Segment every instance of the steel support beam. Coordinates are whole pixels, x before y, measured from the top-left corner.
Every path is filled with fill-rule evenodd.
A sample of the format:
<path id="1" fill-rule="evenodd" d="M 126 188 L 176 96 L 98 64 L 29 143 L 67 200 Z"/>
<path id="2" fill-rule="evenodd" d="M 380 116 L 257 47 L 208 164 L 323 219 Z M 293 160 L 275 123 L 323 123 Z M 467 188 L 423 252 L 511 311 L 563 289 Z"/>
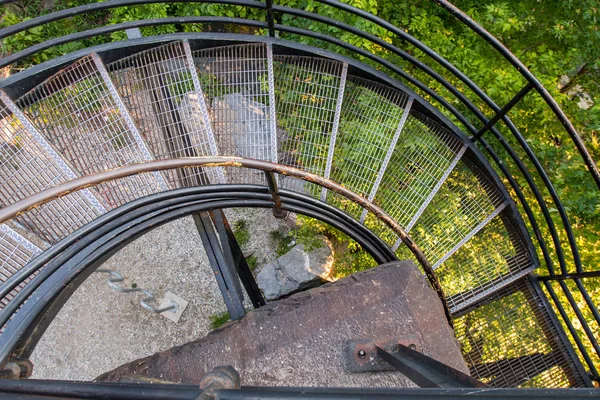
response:
<path id="1" fill-rule="evenodd" d="M 232 256 L 222 247 L 218 239 L 211 221 L 209 217 L 205 212 L 200 214 L 194 214 L 193 218 L 201 238 L 220 290 L 229 313 L 231 320 L 241 319 L 245 314 L 245 310 L 243 304 L 243 297 L 236 272 L 233 268 Z"/>
<path id="2" fill-rule="evenodd" d="M 220 234 L 226 233 L 220 237 L 223 244 L 227 240 L 227 250 L 231 252 L 233 264 L 242 283 L 255 309 L 267 304 L 257 284 L 241 249 L 237 241 L 229 223 L 222 210 L 216 210 L 211 213 L 211 217 Z"/>
<path id="3" fill-rule="evenodd" d="M 470 140 L 475 141 L 488 131 L 501 119 L 524 97 L 534 88 L 533 84 L 529 81 L 526 86 L 519 91 L 513 98 L 486 123 Z"/>
<path id="4" fill-rule="evenodd" d="M 573 280 L 578 279 L 591 278 L 600 277 L 600 271 L 590 271 L 588 272 L 574 273 L 555 275 L 541 276 L 535 277 L 540 281 L 564 280 Z"/>
<path id="5" fill-rule="evenodd" d="M 487 387 L 483 383 L 461 372 L 408 347 L 398 344 L 398 350 L 393 352 L 389 352 L 378 346 L 376 347 L 377 351 L 377 355 L 387 362 L 419 386 L 423 388 L 462 388 Z"/>

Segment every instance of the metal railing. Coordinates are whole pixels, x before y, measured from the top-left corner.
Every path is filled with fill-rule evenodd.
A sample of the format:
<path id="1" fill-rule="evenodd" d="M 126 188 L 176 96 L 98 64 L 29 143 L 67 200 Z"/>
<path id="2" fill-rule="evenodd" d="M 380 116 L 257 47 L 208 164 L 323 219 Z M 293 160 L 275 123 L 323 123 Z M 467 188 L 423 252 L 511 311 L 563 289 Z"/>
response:
<path id="1" fill-rule="evenodd" d="M 501 43 L 468 16 L 445 0 L 433 0 L 482 38 L 516 69 L 527 83 L 504 107 L 496 104 L 490 96 L 455 66 L 416 38 L 378 17 L 336 0 L 317 0 L 324 6 L 336 8 L 342 14 L 360 18 L 382 28 L 388 33 L 421 51 L 427 57 L 421 60 L 393 44 L 351 25 L 325 17 L 316 13 L 277 5 L 272 1 L 261 2 L 248 0 L 186 1 L 186 2 L 234 5 L 263 10 L 263 20 L 222 17 L 173 17 L 153 20 L 135 21 L 102 27 L 57 38 L 38 44 L 0 60 L 0 66 L 12 65 L 48 48 L 131 28 L 171 24 L 223 24 L 251 27 L 267 32 L 271 43 L 279 43 L 281 39 L 309 38 L 329 50 L 333 48 L 344 54 L 378 66 L 407 85 L 409 95 L 418 97 L 411 89 L 432 99 L 443 109 L 444 113 L 461 125 L 467 135 L 458 129 L 439 111 L 423 102 L 418 103 L 419 109 L 449 128 L 470 149 L 474 151 L 476 159 L 486 165 L 491 165 L 505 181 L 523 213 L 523 220 L 519 219 L 521 214 L 514 206 L 508 205 L 517 217 L 515 224 L 528 239 L 530 234 L 535 239 L 535 248 L 530 250 L 534 259 L 538 249 L 549 273 L 537 278 L 542 283 L 560 316 L 592 378 L 599 381 L 600 375 L 597 369 L 600 346 L 591 325 L 600 324 L 600 313 L 582 280 L 598 277 L 600 271 L 585 271 L 567 212 L 548 174 L 525 137 L 508 116 L 510 110 L 535 90 L 555 115 L 570 137 L 596 185 L 600 188 L 600 175 L 595 163 L 575 129 L 548 91 L 524 65 Z M 350 33 L 384 49 L 425 74 L 430 81 L 440 84 L 452 96 L 446 97 L 433 90 L 428 82 L 423 82 L 401 68 L 392 60 L 347 42 L 334 35 L 283 24 L 284 16 L 292 16 L 334 28 L 334 32 Z M 143 4 L 164 3 L 164 1 L 132 0 L 110 0 L 51 13 L 0 30 L 0 38 L 5 38 L 38 26 L 96 11 Z M 36 67 L 0 82 L 0 86 L 15 100 L 46 77 L 87 52 L 86 50 L 67 55 L 49 64 Z M 235 40 L 236 34 L 168 34 L 161 38 L 109 44 L 98 47 L 98 52 L 110 50 L 126 55 L 128 46 L 179 39 L 205 38 Z M 476 99 L 471 98 L 437 72 L 438 67 L 454 76 L 475 94 Z M 581 298 L 593 320 L 587 320 L 573 294 L 573 289 Z M 476 101 L 481 101 L 495 113 L 488 118 L 476 105 Z M 576 329 L 571 320 L 574 315 L 583 329 L 583 335 Z M 469 111 L 470 118 L 452 104 L 457 99 L 463 109 Z M 495 179 L 494 184 L 503 189 L 503 183 Z M 558 221 L 553 218 L 552 209 L 558 212 Z M 588 351 L 589 346 L 596 351 L 596 356 Z M 244 34 L 238 40 L 250 41 Z M 545 193 L 550 194 L 551 202 L 546 201 Z M 507 130 L 511 136 L 506 138 L 502 132 Z M 25 76 L 32 78 L 30 82 L 23 82 Z M 10 206 L 0 213 L 8 213 Z M 539 212 L 543 216 L 541 220 L 536 216 Z M 533 173 L 528 167 L 529 162 L 533 167 Z M 388 83 L 383 75 L 378 76 Z M 574 288 L 566 283 L 573 282 Z"/>

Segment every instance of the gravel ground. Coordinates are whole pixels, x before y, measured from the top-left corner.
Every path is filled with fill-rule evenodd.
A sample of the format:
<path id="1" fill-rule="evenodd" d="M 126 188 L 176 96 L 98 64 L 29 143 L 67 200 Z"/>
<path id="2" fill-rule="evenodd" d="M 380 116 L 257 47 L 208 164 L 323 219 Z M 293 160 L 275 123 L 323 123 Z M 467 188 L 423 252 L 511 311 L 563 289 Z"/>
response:
<path id="1" fill-rule="evenodd" d="M 119 271 L 126 279 L 122 286 L 135 284 L 139 287 L 150 290 L 160 300 L 166 291 L 171 291 L 190 303 L 177 324 L 143 309 L 138 303 L 142 295 L 138 293 L 125 294 L 116 292 L 109 288 L 105 282 L 107 274 L 95 273 L 78 289 L 56 317 L 36 348 L 31 358 L 34 364 L 33 378 L 48 379 L 91 380 L 102 373 L 129 361 L 180 345 L 204 336 L 210 332 L 210 316 L 227 311 L 192 219 L 188 217 L 162 226 L 145 235 L 121 250 L 101 267 Z M 269 210 L 227 210 L 227 217 L 232 224 L 241 217 L 247 221 L 251 237 L 244 251 L 253 251 L 260 266 L 272 260 L 270 232 L 279 228 L 289 229 L 293 216 L 286 221 L 275 219 Z"/>

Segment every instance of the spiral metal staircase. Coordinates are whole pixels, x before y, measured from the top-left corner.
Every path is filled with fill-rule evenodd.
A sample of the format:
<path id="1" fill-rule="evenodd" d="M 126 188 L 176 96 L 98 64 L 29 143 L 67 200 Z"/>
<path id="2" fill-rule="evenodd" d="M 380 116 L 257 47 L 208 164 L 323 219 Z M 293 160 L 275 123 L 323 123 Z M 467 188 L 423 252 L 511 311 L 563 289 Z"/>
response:
<path id="1" fill-rule="evenodd" d="M 569 133 L 596 185 L 600 185 L 599 173 L 576 132 L 544 87 L 503 45 L 446 0 L 435 1 L 487 41 L 520 72 L 528 84 L 502 108 L 454 66 L 413 37 L 377 17 L 334 0 L 318 1 L 378 25 L 421 50 L 427 60 L 420 60 L 393 45 L 351 26 L 302 10 L 247 0 L 216 1 L 264 10 L 264 21 L 221 17 L 186 17 L 141 21 L 105 26 L 41 43 L 0 60 L 2 66 L 11 65 L 49 47 L 125 29 L 165 24 L 221 23 L 254 28 L 258 34 L 202 32 L 131 38 L 76 51 L 30 68 L 0 81 L 0 233 L 1 312 L 0 359 L 6 372 L 16 364 L 24 376 L 22 360 L 27 359 L 49 323 L 79 284 L 116 251 L 156 226 L 187 215 L 199 215 L 199 227 L 209 228 L 209 211 L 233 207 L 273 208 L 275 214 L 292 211 L 323 220 L 351 236 L 381 264 L 398 259 L 415 259 L 444 304 L 472 376 L 493 387 L 588 387 L 598 380 L 598 339 L 591 328 L 600 322 L 597 308 L 584 283 L 600 274 L 582 265 L 567 214 L 545 170 L 507 113 L 523 98 L 537 91 Z M 364 38 L 389 50 L 446 87 L 472 115 L 466 116 L 447 99 L 392 62 L 331 36 L 282 24 L 284 14 L 315 21 Z M 98 10 L 153 2 L 112 0 L 48 14 L 0 30 L 2 38 L 57 20 Z M 488 119 L 471 100 L 428 65 L 441 66 L 467 85 L 495 113 Z M 249 276 L 243 281 L 255 307 L 265 304 Z M 299 37 L 314 38 L 323 48 L 297 43 Z M 3 381 L 0 390 L 17 390 L 20 381 Z M 523 186 L 534 193 L 535 204 L 525 197 Z M 545 219 L 539 221 L 532 210 L 540 210 Z M 558 209 L 559 219 L 551 217 L 550 208 Z M 586 321 L 582 306 L 594 316 Z M 432 99 L 444 114 L 421 96 Z"/>

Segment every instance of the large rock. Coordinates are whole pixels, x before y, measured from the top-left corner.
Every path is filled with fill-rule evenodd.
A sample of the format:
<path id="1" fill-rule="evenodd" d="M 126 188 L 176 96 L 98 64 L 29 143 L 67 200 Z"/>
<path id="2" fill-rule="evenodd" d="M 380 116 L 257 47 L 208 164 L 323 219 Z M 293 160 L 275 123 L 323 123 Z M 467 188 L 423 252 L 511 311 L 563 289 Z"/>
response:
<path id="1" fill-rule="evenodd" d="M 273 300 L 294 292 L 300 290 L 315 286 L 328 279 L 333 262 L 333 252 L 330 243 L 324 239 L 324 245 L 312 251 L 307 252 L 303 244 L 298 244 L 289 251 L 281 256 L 273 263 L 265 265 L 257 276 L 257 282 L 264 295 L 267 300 Z"/>
<path id="2" fill-rule="evenodd" d="M 234 93 L 214 98 L 212 106 L 213 120 L 213 126 L 219 145 L 222 154 L 235 155 L 242 157 L 271 161 L 270 147 L 271 139 L 268 106 L 252 100 L 240 93 Z"/>
<path id="3" fill-rule="evenodd" d="M 425 354 L 465 373 L 470 372 L 462 357 L 459 345 L 447 321 L 440 300 L 423 275 L 412 261 L 401 261 L 377 267 L 325 285 L 292 295 L 284 299 L 271 302 L 249 313 L 241 320 L 231 323 L 201 339 L 154 355 L 131 362 L 99 377 L 98 381 L 118 381 L 122 378 L 136 379 L 136 376 L 192 384 L 198 384 L 203 375 L 220 365 L 231 365 L 239 371 L 243 386 L 410 387 L 414 385 L 400 373 L 392 371 L 382 372 L 348 373 L 345 355 L 348 340 L 387 338 L 411 341 Z"/>

